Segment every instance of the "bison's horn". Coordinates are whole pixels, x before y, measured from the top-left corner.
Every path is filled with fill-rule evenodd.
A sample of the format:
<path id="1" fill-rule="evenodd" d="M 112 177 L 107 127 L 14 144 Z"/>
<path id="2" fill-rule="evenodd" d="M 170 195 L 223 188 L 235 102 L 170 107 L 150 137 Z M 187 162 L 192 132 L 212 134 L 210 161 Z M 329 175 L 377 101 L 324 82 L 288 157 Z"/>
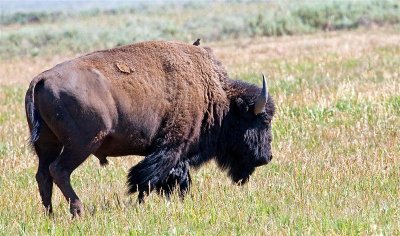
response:
<path id="1" fill-rule="evenodd" d="M 266 80 L 264 74 L 262 75 L 263 79 L 263 86 L 261 94 L 260 94 L 255 102 L 254 111 L 255 115 L 257 115 L 265 111 L 265 105 L 267 101 L 268 97 L 268 89 L 266 84 Z"/>

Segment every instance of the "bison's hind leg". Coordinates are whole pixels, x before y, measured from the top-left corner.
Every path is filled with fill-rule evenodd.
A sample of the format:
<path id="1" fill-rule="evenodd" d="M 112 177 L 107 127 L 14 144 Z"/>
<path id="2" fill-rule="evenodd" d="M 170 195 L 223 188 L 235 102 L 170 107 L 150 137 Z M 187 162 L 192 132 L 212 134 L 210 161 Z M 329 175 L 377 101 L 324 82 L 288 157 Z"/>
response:
<path id="1" fill-rule="evenodd" d="M 38 169 L 36 175 L 36 180 L 38 185 L 39 191 L 41 197 L 42 203 L 48 213 L 52 213 L 52 202 L 53 178 L 50 173 L 49 168 L 50 164 L 58 157 L 62 149 L 62 145 L 57 139 L 55 135 L 49 129 L 46 124 L 43 124 L 41 130 L 41 134 L 38 140 L 33 144 L 35 151 L 38 155 L 39 161 Z"/>
<path id="2" fill-rule="evenodd" d="M 66 146 L 63 150 L 59 157 L 50 165 L 49 169 L 54 181 L 59 188 L 70 205 L 70 211 L 73 217 L 80 216 L 83 212 L 83 205 L 80 200 L 73 188 L 72 188 L 70 179 L 73 171 L 81 164 L 85 161 L 90 154 L 90 150 L 88 150 L 83 147 L 76 147 Z"/>

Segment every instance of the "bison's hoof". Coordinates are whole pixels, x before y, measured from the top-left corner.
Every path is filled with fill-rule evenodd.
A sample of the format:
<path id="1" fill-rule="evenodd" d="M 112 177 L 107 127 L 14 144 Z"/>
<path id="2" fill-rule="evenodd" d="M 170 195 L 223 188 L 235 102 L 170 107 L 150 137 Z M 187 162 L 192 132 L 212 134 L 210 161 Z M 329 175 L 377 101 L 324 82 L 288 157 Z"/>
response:
<path id="1" fill-rule="evenodd" d="M 103 159 L 101 160 L 100 161 L 100 165 L 103 167 L 107 166 L 109 163 L 107 159 Z"/>
<path id="2" fill-rule="evenodd" d="M 78 200 L 74 202 L 71 202 L 70 207 L 70 211 L 73 217 L 74 218 L 82 216 L 84 211 L 83 208 L 83 204 Z"/>
<path id="3" fill-rule="evenodd" d="M 47 206 L 49 207 L 45 207 L 44 212 L 45 215 L 48 216 L 52 216 L 53 215 L 53 211 L 51 206 Z"/>

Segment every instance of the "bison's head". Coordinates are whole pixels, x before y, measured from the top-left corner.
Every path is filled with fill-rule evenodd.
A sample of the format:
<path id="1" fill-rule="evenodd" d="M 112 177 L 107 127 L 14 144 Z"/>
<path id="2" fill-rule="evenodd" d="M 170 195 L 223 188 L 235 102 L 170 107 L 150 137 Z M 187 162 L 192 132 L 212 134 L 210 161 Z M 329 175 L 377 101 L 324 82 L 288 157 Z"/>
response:
<path id="1" fill-rule="evenodd" d="M 246 183 L 256 167 L 264 165 L 270 162 L 272 158 L 271 145 L 272 138 L 271 129 L 271 123 L 274 113 L 274 104 L 272 99 L 268 94 L 268 89 L 263 75 L 263 87 L 261 90 L 254 86 L 239 82 L 235 82 L 238 90 L 243 91 L 239 95 L 232 98 L 229 112 L 223 122 L 222 135 L 221 140 L 223 140 L 222 149 L 217 159 L 220 166 L 227 169 L 230 176 L 235 183 Z"/>

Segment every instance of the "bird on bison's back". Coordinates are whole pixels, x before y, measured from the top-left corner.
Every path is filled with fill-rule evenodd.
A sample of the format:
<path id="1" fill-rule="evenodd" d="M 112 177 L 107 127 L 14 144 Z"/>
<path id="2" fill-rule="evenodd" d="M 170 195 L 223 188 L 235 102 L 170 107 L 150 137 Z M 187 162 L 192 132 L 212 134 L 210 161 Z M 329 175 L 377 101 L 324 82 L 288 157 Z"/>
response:
<path id="1" fill-rule="evenodd" d="M 204 163 L 214 159 L 222 170 L 226 170 L 231 179 L 237 183 L 246 183 L 256 167 L 269 163 L 272 159 L 271 146 L 271 124 L 275 109 L 273 101 L 269 95 L 264 75 L 262 88 L 242 81 L 231 80 L 221 62 L 217 60 L 210 48 L 197 46 L 176 42 L 150 41 L 94 52 L 60 64 L 40 74 L 33 79 L 25 96 L 25 104 L 27 119 L 31 134 L 30 140 L 39 159 L 39 164 L 36 177 L 43 205 L 48 212 L 52 212 L 52 194 L 53 182 L 59 187 L 70 205 L 70 210 L 74 217 L 83 213 L 83 205 L 70 184 L 70 174 L 92 154 L 105 165 L 109 156 L 141 155 L 146 157 L 128 171 L 128 193 L 138 193 L 140 203 L 152 190 L 163 191 L 168 195 L 178 186 L 182 196 L 189 190 L 190 182 L 189 166 L 199 167 Z"/>
<path id="2" fill-rule="evenodd" d="M 192 44 L 195 46 L 199 46 L 200 44 L 200 39 L 199 38 Z"/>

